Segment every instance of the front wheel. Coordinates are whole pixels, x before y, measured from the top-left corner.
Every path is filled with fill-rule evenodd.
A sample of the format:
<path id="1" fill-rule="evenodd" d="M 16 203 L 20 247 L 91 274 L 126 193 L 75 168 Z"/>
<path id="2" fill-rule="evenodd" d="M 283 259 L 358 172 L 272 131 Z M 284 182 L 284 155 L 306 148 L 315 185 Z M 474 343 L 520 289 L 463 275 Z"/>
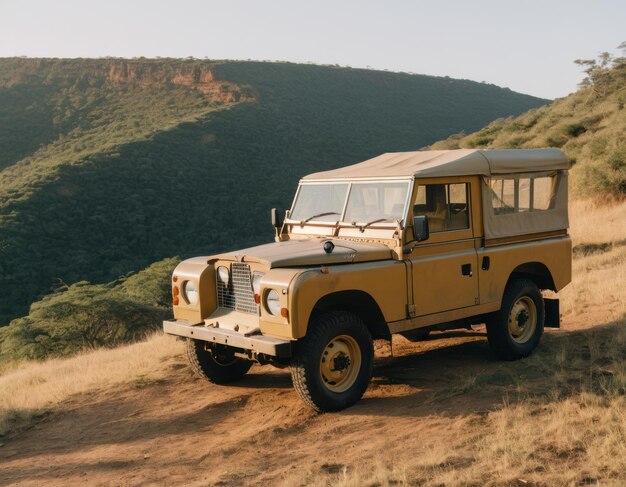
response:
<path id="1" fill-rule="evenodd" d="M 333 312 L 322 315 L 312 322 L 305 338 L 298 342 L 296 352 L 292 360 L 291 369 L 293 384 L 301 399 L 308 405 L 319 412 L 325 412 L 342 410 L 354 404 L 361 398 L 367 387 L 371 376 L 373 363 L 373 347 L 371 335 L 358 316 L 347 312 Z"/>
<path id="2" fill-rule="evenodd" d="M 535 283 L 527 279 L 517 279 L 510 282 L 505 291 L 501 309 L 488 317 L 486 325 L 489 345 L 493 352 L 500 358 L 506 360 L 516 360 L 530 355 L 538 345 L 544 328 L 545 310 L 543 298 Z"/>
<path id="3" fill-rule="evenodd" d="M 195 375 L 208 381 L 217 384 L 224 384 L 238 380 L 245 375 L 252 366 L 252 362 L 235 356 L 233 351 L 226 346 L 213 345 L 213 349 L 209 348 L 208 343 L 199 340 L 187 339 L 187 355 L 190 366 Z"/>

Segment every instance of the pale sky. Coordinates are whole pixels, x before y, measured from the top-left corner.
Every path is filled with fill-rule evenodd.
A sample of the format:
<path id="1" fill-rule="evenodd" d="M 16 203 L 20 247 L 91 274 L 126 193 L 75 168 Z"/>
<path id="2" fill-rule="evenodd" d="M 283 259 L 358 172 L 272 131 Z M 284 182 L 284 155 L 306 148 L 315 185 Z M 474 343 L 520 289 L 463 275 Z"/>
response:
<path id="1" fill-rule="evenodd" d="M 626 0 L 442 0 L 438 1 L 298 0 L 179 0 L 166 2 L 159 0 L 0 0 L 0 56 L 59 57 L 188 57 L 228 59 L 281 60 L 402 71 L 484 81 L 525 93 L 548 98 L 562 97 L 575 90 L 582 76 L 579 67 L 573 64 L 573 59 L 594 57 L 601 51 L 616 52 L 616 46 L 626 39 Z"/>

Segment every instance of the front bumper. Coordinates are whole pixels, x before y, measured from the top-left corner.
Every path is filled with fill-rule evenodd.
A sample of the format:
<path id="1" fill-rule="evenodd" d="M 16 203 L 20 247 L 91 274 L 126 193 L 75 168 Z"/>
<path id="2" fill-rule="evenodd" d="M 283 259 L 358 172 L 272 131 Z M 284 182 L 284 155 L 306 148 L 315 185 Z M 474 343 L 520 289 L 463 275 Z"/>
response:
<path id="1" fill-rule="evenodd" d="M 225 345 L 232 347 L 281 358 L 287 358 L 291 356 L 291 341 L 262 335 L 258 335 L 246 336 L 231 330 L 208 327 L 204 326 L 204 322 L 198 323 L 192 323 L 182 320 L 163 321 L 163 328 L 165 333 L 177 336 L 185 337 L 203 341 Z"/>

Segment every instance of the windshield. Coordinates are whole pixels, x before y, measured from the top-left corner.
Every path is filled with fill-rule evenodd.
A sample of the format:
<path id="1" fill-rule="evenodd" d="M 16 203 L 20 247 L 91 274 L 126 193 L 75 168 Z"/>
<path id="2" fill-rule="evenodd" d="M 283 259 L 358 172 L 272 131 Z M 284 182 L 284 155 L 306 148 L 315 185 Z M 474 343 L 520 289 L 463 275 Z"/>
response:
<path id="1" fill-rule="evenodd" d="M 290 215 L 290 219 L 301 221 L 319 221 L 336 222 L 340 220 L 342 214 L 349 185 L 348 183 L 338 183 L 336 184 L 302 184 L 299 189 L 297 197 Z"/>
<path id="2" fill-rule="evenodd" d="M 408 181 L 394 181 L 388 182 L 321 183 L 307 183 L 301 184 L 289 218 L 301 222 L 315 221 L 324 222 L 372 223 L 377 222 L 389 222 L 403 219 L 409 185 Z"/>
<path id="3" fill-rule="evenodd" d="M 353 183 L 349 195 L 345 215 L 342 221 L 351 222 L 371 222 L 376 220 L 383 221 L 403 220 L 408 188 L 408 182 L 385 182 L 383 183 Z"/>

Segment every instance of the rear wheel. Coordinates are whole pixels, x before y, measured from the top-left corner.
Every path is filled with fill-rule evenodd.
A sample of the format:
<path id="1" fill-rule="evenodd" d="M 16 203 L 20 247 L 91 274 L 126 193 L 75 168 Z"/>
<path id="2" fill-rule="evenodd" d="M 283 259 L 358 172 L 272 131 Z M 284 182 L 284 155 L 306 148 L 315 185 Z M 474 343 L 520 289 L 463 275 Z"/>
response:
<path id="1" fill-rule="evenodd" d="M 507 360 L 515 360 L 530 355 L 538 345 L 544 328 L 545 312 L 544 302 L 540 292 L 535 283 L 527 279 L 517 279 L 510 282 L 505 291 L 501 309 L 488 317 L 487 322 L 487 329 L 489 345 L 493 352 L 500 358 Z"/>
<path id="2" fill-rule="evenodd" d="M 311 324 L 306 337 L 298 342 L 296 352 L 293 357 L 291 370 L 294 387 L 302 400 L 308 405 L 319 412 L 337 411 L 350 406 L 361 398 L 367 387 L 371 376 L 373 360 L 373 348 L 371 335 L 358 316 L 347 312 L 332 312 L 320 316 Z"/>
<path id="3" fill-rule="evenodd" d="M 213 349 L 209 348 L 208 343 L 199 340 L 187 339 L 187 355 L 189 363 L 195 375 L 208 381 L 217 384 L 224 384 L 238 380 L 245 375 L 252 366 L 252 362 L 235 356 L 233 351 L 227 347 L 215 345 Z"/>

